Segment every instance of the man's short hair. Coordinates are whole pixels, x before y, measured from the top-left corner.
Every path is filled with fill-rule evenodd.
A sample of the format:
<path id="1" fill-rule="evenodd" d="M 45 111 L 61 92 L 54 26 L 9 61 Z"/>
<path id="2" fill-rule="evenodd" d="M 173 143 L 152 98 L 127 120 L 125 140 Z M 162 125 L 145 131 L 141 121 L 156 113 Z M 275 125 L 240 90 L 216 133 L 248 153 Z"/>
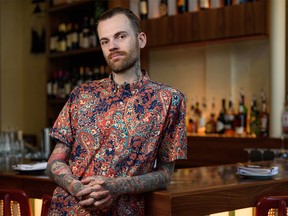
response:
<path id="1" fill-rule="evenodd" d="M 114 16 L 119 14 L 123 14 L 129 19 L 131 26 L 134 31 L 136 35 L 140 33 L 141 31 L 141 27 L 139 18 L 130 10 L 125 8 L 120 7 L 116 7 L 111 9 L 110 9 L 102 13 L 98 19 L 97 25 L 97 27 L 100 22 L 108 19 L 113 17 Z"/>

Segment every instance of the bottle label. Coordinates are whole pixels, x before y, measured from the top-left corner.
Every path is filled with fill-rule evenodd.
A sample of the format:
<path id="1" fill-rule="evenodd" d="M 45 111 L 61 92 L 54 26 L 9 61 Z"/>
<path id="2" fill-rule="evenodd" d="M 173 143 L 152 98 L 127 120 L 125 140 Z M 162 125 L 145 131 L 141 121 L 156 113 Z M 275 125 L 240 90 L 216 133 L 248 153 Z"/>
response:
<path id="1" fill-rule="evenodd" d="M 260 119 L 260 130 L 263 131 L 267 131 L 268 129 L 268 119 L 265 117 L 264 117 Z"/>
<path id="2" fill-rule="evenodd" d="M 224 129 L 224 123 L 220 121 L 217 121 L 216 127 L 216 131 L 219 132 L 223 131 Z"/>
<path id="3" fill-rule="evenodd" d="M 235 127 L 235 133 L 239 135 L 245 134 L 244 133 L 244 127 L 240 127 L 242 126 L 239 127 Z"/>

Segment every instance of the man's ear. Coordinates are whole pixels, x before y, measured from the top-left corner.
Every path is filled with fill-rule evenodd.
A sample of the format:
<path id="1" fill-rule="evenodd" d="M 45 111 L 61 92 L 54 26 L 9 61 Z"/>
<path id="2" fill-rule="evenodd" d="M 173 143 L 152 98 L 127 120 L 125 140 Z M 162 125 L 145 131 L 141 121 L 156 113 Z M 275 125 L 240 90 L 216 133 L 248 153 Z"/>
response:
<path id="1" fill-rule="evenodd" d="M 142 33 L 139 33 L 138 38 L 140 48 L 144 48 L 146 44 L 147 40 L 146 35 L 144 32 L 140 32 Z"/>

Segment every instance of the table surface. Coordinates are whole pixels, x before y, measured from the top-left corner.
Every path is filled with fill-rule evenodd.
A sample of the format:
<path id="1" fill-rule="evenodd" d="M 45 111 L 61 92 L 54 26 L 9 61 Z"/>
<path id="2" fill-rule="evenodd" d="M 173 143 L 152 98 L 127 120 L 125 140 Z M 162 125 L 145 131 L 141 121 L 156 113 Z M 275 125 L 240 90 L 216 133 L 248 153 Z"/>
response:
<path id="1" fill-rule="evenodd" d="M 261 197 L 269 195 L 281 195 L 288 194 L 288 162 L 283 161 L 266 164 L 267 166 L 275 165 L 279 167 L 279 174 L 271 179 L 259 180 L 246 179 L 236 175 L 237 164 L 212 166 L 182 169 L 179 169 L 174 172 L 170 186 L 165 190 L 154 191 L 145 194 L 147 215 L 191 215 L 195 216 L 200 215 L 205 215 L 242 208 L 255 206 L 257 200 Z M 0 173 L 0 188 L 16 188 L 23 189 L 33 198 L 41 198 L 44 193 L 52 194 L 56 184 L 46 176 L 21 175 L 14 173 Z"/>

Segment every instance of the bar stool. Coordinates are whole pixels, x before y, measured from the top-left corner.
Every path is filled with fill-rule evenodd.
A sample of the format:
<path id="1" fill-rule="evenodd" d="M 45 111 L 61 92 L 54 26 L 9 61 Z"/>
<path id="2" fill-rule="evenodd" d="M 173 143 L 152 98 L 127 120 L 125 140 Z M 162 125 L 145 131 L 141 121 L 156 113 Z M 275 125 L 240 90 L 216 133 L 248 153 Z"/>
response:
<path id="1" fill-rule="evenodd" d="M 32 212 L 31 207 L 29 201 L 29 197 L 24 191 L 15 189 L 11 190 L 6 189 L 1 189 L 0 192 L 0 200 L 4 201 L 3 202 L 3 215 L 7 216 L 11 216 L 11 215 L 14 211 L 12 205 L 13 207 L 13 201 L 16 201 L 18 204 L 18 209 L 20 210 L 20 214 L 23 215 L 28 216 L 32 215 Z"/>
<path id="2" fill-rule="evenodd" d="M 42 205 L 41 212 L 41 216 L 46 216 L 48 215 L 48 211 L 51 203 L 51 199 L 52 197 L 50 195 L 46 194 L 45 193 L 42 197 Z"/>
<path id="3" fill-rule="evenodd" d="M 287 216 L 287 211 L 288 195 L 286 196 L 267 196 L 259 199 L 256 204 L 256 216 L 274 216 L 276 215 L 275 213 L 277 209 L 278 213 L 277 216 Z"/>

